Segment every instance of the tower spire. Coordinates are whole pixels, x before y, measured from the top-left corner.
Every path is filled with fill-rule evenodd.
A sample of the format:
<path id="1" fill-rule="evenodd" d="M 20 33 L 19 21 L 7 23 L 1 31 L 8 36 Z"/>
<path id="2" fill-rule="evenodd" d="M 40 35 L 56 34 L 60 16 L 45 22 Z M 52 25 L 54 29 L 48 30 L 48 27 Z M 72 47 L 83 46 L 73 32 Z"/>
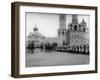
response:
<path id="1" fill-rule="evenodd" d="M 81 23 L 82 26 L 85 27 L 86 27 L 86 23 L 84 19 L 83 19 Z"/>
<path id="2" fill-rule="evenodd" d="M 36 23 L 35 26 L 33 29 L 34 32 L 37 32 L 38 30 Z"/>
<path id="3" fill-rule="evenodd" d="M 72 15 L 72 23 L 74 24 L 78 24 L 78 22 L 77 15 L 73 14 L 75 15 Z"/>
<path id="4" fill-rule="evenodd" d="M 66 15 L 64 14 L 60 14 L 59 20 L 60 28 L 61 29 L 66 29 Z"/>

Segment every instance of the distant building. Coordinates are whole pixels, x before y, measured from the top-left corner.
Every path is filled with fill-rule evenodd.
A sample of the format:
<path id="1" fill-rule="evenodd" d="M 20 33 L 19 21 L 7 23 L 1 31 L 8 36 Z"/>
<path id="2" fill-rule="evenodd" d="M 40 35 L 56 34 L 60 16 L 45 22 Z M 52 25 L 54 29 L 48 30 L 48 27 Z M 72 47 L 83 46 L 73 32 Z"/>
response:
<path id="1" fill-rule="evenodd" d="M 45 36 L 44 36 L 40 33 L 38 31 L 37 25 L 35 25 L 34 29 L 33 27 L 33 32 L 28 34 L 30 35 L 27 36 L 26 42 L 26 46 L 27 45 L 33 41 L 36 47 L 38 47 L 40 44 L 45 42 Z"/>
<path id="2" fill-rule="evenodd" d="M 58 43 L 58 38 L 54 37 L 45 37 L 45 43 Z"/>

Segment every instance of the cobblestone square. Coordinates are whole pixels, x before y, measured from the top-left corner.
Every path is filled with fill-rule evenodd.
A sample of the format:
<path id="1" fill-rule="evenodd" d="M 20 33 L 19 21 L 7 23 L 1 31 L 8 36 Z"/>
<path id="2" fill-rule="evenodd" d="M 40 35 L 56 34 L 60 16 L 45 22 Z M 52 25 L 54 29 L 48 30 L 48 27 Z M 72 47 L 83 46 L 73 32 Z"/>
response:
<path id="1" fill-rule="evenodd" d="M 39 50 L 35 50 L 34 53 L 26 53 L 26 67 L 32 67 L 47 66 L 54 66 L 69 65 L 78 65 L 85 64 L 89 64 L 89 55 L 80 54 L 76 54 L 64 52 L 42 52 Z"/>

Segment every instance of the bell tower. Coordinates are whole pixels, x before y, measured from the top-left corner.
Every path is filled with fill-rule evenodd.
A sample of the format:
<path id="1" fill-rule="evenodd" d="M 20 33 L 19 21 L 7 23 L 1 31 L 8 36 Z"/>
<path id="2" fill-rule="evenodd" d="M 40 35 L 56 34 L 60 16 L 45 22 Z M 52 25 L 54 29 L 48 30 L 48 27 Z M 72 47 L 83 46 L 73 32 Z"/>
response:
<path id="1" fill-rule="evenodd" d="M 75 15 L 72 15 L 72 24 L 78 24 L 78 22 L 77 15 L 73 14 Z"/>
<path id="2" fill-rule="evenodd" d="M 60 28 L 61 29 L 66 29 L 66 15 L 64 14 L 60 14 L 59 20 Z"/>
<path id="3" fill-rule="evenodd" d="M 73 14 L 72 17 L 72 22 L 68 25 L 68 29 L 72 31 L 78 31 L 78 30 L 80 26 L 78 22 L 78 18 L 77 15 Z"/>
<path id="4" fill-rule="evenodd" d="M 59 17 L 59 24 L 58 35 L 59 45 L 62 45 L 60 46 L 68 44 L 68 40 L 67 42 L 68 38 L 67 39 L 68 35 L 68 32 L 66 28 L 66 14 L 60 14 Z"/>

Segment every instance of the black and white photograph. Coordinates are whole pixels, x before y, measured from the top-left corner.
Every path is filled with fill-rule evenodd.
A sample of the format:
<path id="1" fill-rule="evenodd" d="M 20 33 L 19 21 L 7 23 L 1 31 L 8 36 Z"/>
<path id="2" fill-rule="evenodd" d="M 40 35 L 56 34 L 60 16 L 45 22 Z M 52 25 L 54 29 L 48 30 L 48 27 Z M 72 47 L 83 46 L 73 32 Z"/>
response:
<path id="1" fill-rule="evenodd" d="M 12 3 L 12 54 L 11 58 L 12 64 L 12 76 L 15 77 L 33 77 L 46 76 L 65 75 L 78 74 L 93 73 L 97 73 L 97 23 L 97 7 L 93 6 L 70 5 L 53 4 L 37 3 L 19 2 L 16 2 Z"/>
<path id="2" fill-rule="evenodd" d="M 26 27 L 25 36 L 25 66 L 28 67 L 32 67 L 55 66 L 59 66 L 66 65 L 64 66 L 73 65 L 86 65 L 90 63 L 90 48 L 89 50 L 90 44 L 89 32 L 90 26 L 90 15 L 76 14 L 57 14 L 51 13 L 53 14 L 47 13 L 40 13 L 30 12 L 26 12 L 25 15 L 25 29 Z"/>

